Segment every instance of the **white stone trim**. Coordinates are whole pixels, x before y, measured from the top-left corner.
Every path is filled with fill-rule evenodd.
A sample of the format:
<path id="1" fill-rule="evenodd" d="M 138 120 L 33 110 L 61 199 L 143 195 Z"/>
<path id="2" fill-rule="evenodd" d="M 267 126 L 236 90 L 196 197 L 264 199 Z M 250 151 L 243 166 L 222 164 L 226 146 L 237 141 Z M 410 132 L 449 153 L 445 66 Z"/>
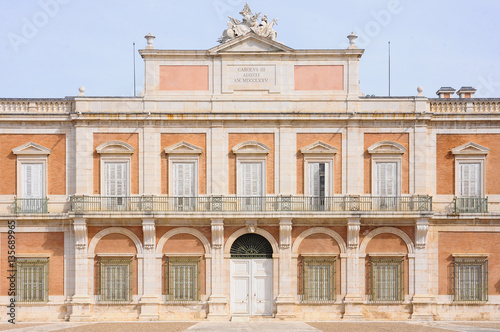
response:
<path id="1" fill-rule="evenodd" d="M 135 150 L 130 144 L 121 141 L 111 140 L 113 141 L 108 141 L 100 145 L 96 148 L 96 152 L 99 154 L 133 154 Z"/>
<path id="2" fill-rule="evenodd" d="M 489 153 L 490 149 L 480 145 L 471 141 L 467 143 L 455 148 L 451 150 L 453 155 L 485 155 Z"/>
<path id="3" fill-rule="evenodd" d="M 165 233 L 159 240 L 156 247 L 156 254 L 162 255 L 163 248 L 168 239 L 176 235 L 181 234 L 188 234 L 193 236 L 200 240 L 204 246 L 205 254 L 210 254 L 211 252 L 210 244 L 207 238 L 198 230 L 187 227 L 179 227 L 172 229 Z"/>
<path id="4" fill-rule="evenodd" d="M 271 150 L 268 146 L 263 143 L 256 141 L 245 141 L 238 144 L 233 147 L 232 152 L 237 155 L 240 154 L 263 154 L 268 155 Z"/>
<path id="5" fill-rule="evenodd" d="M 180 141 L 182 142 L 177 143 L 165 148 L 164 151 L 167 155 L 170 154 L 194 154 L 198 155 L 202 153 L 203 149 L 199 147 L 184 141 Z"/>
<path id="6" fill-rule="evenodd" d="M 12 148 L 12 153 L 16 155 L 32 155 L 48 156 L 51 152 L 52 150 L 48 148 L 42 146 L 33 142 L 29 142 L 13 149 Z"/>
<path id="7" fill-rule="evenodd" d="M 361 243 L 359 252 L 362 254 L 366 254 L 366 249 L 369 242 L 371 240 L 378 235 L 386 233 L 393 234 L 400 237 L 407 244 L 408 254 L 414 254 L 414 246 L 412 241 L 406 233 L 399 229 L 392 227 L 380 227 L 375 229 L 366 235 Z"/>
<path id="8" fill-rule="evenodd" d="M 302 148 L 300 150 L 302 154 L 331 154 L 336 155 L 334 154 L 338 153 L 338 149 L 328 144 L 321 141 L 316 141 L 318 142 L 313 143 Z"/>
<path id="9" fill-rule="evenodd" d="M 396 142 L 390 141 L 381 141 L 372 145 L 368 148 L 368 152 L 371 154 L 404 154 L 406 150 L 406 148 L 402 145 Z"/>
<path id="10" fill-rule="evenodd" d="M 491 253 L 452 253 L 452 257 L 457 258 L 488 258 L 490 254 Z"/>
<path id="11" fill-rule="evenodd" d="M 346 253 L 346 246 L 345 242 L 339 234 L 331 229 L 324 227 L 314 227 L 304 231 L 298 235 L 293 244 L 292 249 L 292 255 L 298 254 L 298 250 L 302 241 L 307 237 L 314 234 L 325 234 L 330 236 L 336 241 L 339 246 L 340 252 L 341 254 Z"/>

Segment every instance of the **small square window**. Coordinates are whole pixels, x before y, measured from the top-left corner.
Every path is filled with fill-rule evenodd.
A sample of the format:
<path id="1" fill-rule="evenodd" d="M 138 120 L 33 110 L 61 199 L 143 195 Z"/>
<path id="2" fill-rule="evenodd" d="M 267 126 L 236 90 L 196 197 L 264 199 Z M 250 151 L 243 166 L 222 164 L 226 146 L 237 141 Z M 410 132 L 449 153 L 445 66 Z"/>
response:
<path id="1" fill-rule="evenodd" d="M 167 300 L 174 302 L 199 301 L 199 259 L 179 259 L 172 258 L 167 259 L 166 272 Z"/>
<path id="2" fill-rule="evenodd" d="M 488 262 L 486 258 L 457 258 L 454 259 L 454 301 L 461 302 L 483 302 L 488 300 Z"/>
<path id="3" fill-rule="evenodd" d="M 22 302 L 48 302 L 48 258 L 17 258 L 16 287 L 16 293 L 17 301 Z"/>
<path id="4" fill-rule="evenodd" d="M 402 302 L 404 299 L 404 270 L 403 259 L 396 259 L 376 258 L 370 260 L 370 290 L 371 302 Z"/>
<path id="5" fill-rule="evenodd" d="M 99 302 L 131 302 L 132 285 L 131 281 L 132 273 L 132 259 L 110 258 L 99 258 Z"/>

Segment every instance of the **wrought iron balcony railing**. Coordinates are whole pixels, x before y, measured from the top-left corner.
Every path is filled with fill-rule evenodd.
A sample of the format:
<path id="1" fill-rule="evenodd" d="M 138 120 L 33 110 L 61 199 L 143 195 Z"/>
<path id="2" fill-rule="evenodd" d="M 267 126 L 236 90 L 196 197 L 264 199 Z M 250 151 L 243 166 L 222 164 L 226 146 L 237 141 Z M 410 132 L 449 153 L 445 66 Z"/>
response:
<path id="1" fill-rule="evenodd" d="M 285 211 L 330 212 L 361 211 L 400 211 L 417 212 L 432 211 L 432 197 L 424 195 L 389 197 L 373 196 L 344 196 L 322 197 L 290 196 L 274 196 L 252 197 L 223 196 L 187 197 L 153 196 L 126 196 L 122 197 L 88 196 L 71 196 L 71 211 L 79 213 L 84 212 L 260 212 Z"/>
<path id="2" fill-rule="evenodd" d="M 15 214 L 30 213 L 48 213 L 48 198 L 15 198 L 14 205 L 14 210 Z"/>
<path id="3" fill-rule="evenodd" d="M 456 197 L 454 200 L 454 209 L 455 213 L 488 213 L 488 197 Z"/>

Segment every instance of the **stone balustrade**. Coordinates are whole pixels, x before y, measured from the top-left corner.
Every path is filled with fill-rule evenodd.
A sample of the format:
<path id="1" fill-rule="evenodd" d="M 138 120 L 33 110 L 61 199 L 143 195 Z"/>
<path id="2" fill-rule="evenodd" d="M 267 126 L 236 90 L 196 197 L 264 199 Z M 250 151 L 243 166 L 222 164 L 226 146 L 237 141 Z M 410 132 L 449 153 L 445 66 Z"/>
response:
<path id="1" fill-rule="evenodd" d="M 67 114 L 71 113 L 72 109 L 73 109 L 74 101 L 70 99 L 0 99 L 0 114 L 11 113 L 19 114 L 20 113 L 26 113 Z"/>
<path id="2" fill-rule="evenodd" d="M 500 99 L 432 99 L 430 101 L 430 111 L 433 113 L 496 113 L 500 112 Z"/>

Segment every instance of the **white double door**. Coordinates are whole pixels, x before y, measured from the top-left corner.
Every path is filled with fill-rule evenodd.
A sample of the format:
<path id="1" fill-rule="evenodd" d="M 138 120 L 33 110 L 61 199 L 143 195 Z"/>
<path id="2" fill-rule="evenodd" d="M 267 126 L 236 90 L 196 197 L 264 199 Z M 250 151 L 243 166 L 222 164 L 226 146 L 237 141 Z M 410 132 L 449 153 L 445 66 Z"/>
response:
<path id="1" fill-rule="evenodd" d="M 261 316 L 272 315 L 272 275 L 273 263 L 272 259 L 231 259 L 231 314 L 236 315 Z"/>

